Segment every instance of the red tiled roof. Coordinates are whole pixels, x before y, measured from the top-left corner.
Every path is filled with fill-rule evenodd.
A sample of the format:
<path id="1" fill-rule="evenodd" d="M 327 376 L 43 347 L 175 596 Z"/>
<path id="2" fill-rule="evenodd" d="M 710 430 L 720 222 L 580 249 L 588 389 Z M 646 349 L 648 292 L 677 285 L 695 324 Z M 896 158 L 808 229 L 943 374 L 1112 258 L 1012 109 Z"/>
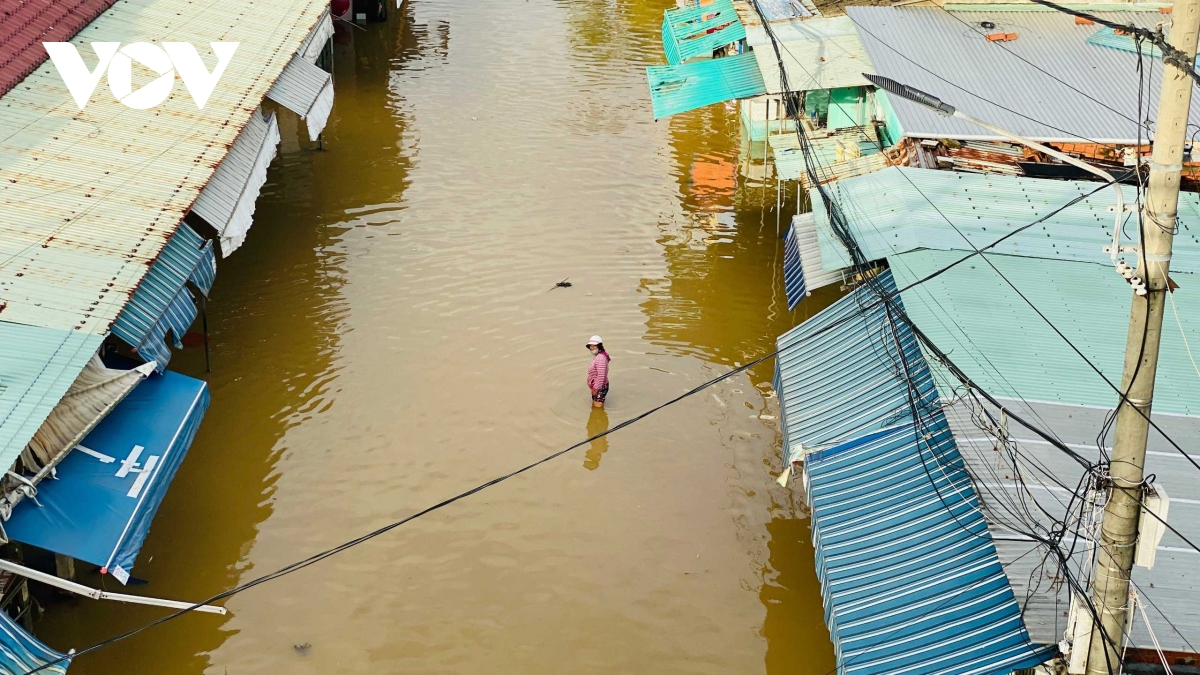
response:
<path id="1" fill-rule="evenodd" d="M 117 0 L 0 0 L 0 97 L 6 93 L 47 59 L 47 53 L 40 42 L 68 41 L 89 23 L 114 4 Z"/>

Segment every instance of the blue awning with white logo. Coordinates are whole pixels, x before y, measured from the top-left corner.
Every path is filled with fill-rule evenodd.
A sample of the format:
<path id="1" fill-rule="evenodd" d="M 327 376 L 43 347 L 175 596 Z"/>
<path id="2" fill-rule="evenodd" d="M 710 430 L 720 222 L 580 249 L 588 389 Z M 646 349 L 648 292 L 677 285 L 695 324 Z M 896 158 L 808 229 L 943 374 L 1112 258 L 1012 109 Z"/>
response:
<path id="1" fill-rule="evenodd" d="M 143 380 L 57 467 L 57 479 L 47 479 L 38 485 L 36 499 L 23 499 L 3 527 L 11 539 L 95 564 L 125 583 L 157 510 L 192 441 L 210 399 L 206 382 L 169 371 Z"/>

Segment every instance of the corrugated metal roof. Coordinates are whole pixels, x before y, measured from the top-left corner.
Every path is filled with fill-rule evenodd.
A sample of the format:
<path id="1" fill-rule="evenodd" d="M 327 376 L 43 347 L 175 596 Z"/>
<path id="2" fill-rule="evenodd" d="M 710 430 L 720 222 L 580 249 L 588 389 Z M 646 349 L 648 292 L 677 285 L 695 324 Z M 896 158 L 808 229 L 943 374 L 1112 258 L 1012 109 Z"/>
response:
<path id="1" fill-rule="evenodd" d="M 91 23 L 73 39 L 77 47 L 95 41 L 129 41 L 164 38 L 201 45 L 220 40 L 241 43 L 203 110 L 198 110 L 185 88 L 177 85 L 168 100 L 150 110 L 132 110 L 115 100 L 105 87 L 98 87 L 84 110 L 80 111 L 52 64 L 44 63 L 0 100 L 0 210 L 0 320 L 37 329 L 27 339 L 55 346 L 44 350 L 21 344 L 20 363 L 5 362 L 0 381 L 10 366 L 17 377 L 4 395 L 16 397 L 7 411 L 0 410 L 0 465 L 8 467 L 77 376 L 157 258 L 206 183 L 279 74 L 320 19 L 327 4 L 321 0 L 213 0 L 200 6 L 169 0 L 123 0 Z"/>
<path id="2" fill-rule="evenodd" d="M 658 66 L 646 67 L 655 120 L 661 118 L 732 99 L 754 97 L 767 92 L 753 54 L 749 53 L 671 66 Z"/>
<path id="3" fill-rule="evenodd" d="M 188 293 L 187 298 L 192 299 L 184 285 L 196 275 L 198 269 L 208 269 L 216 265 L 211 241 L 206 240 L 190 227 L 179 227 L 138 287 L 113 325 L 113 334 L 134 348 L 140 347 L 162 317 L 175 302 L 181 293 Z M 197 317 L 193 309 L 192 318 Z M 166 369 L 166 361 L 162 365 Z"/>
<path id="4" fill-rule="evenodd" d="M 977 256 L 902 294 L 908 315 L 978 386 L 994 395 L 1044 402 L 1112 407 L 1117 395 L 986 263 Z M 1131 295 L 1130 286 L 1112 269 L 1086 263 L 986 254 L 988 259 L 1064 334 L 1114 383 L 1120 384 Z M 1188 356 L 1181 331 L 1169 300 L 1163 330 L 1153 409 L 1159 413 L 1200 415 L 1200 379 Z M 963 252 L 921 250 L 887 257 L 897 285 L 902 288 L 964 257 Z M 1189 292 L 1185 290 L 1172 294 L 1178 317 L 1194 353 L 1200 346 L 1200 296 Z"/>
<path id="5" fill-rule="evenodd" d="M 271 113 L 266 118 L 258 114 L 253 115 L 214 174 L 207 186 L 201 192 L 192 208 L 194 212 L 215 228 L 220 235 L 222 256 L 226 257 L 242 244 L 251 225 L 257 198 L 267 176 L 267 168 L 276 155 L 280 137 L 275 113 Z"/>
<path id="6" fill-rule="evenodd" d="M 754 5 L 761 9 L 769 22 L 777 22 L 812 16 L 821 16 L 819 9 L 812 0 L 756 0 L 753 4 L 748 0 L 733 0 L 733 5 L 743 25 L 759 27 L 763 23 Z"/>
<path id="7" fill-rule="evenodd" d="M 267 97 L 294 112 L 305 120 L 310 139 L 315 141 L 325 126 L 333 106 L 334 94 L 332 75 L 306 60 L 303 55 L 297 54 L 282 72 L 278 79 L 267 93 Z"/>
<path id="8" fill-rule="evenodd" d="M 793 218 L 793 222 L 784 237 L 785 247 L 783 265 L 784 287 L 789 311 L 793 309 L 808 293 L 798 237 L 796 220 L 803 217 L 798 215 Z M 813 245 L 815 243 L 815 228 L 812 232 Z M 803 214 L 808 217 L 812 214 Z M 804 219 L 810 221 L 811 217 Z"/>
<path id="9" fill-rule="evenodd" d="M 771 27 L 779 41 L 790 90 L 801 91 L 870 85 L 861 73 L 873 73 L 874 69 L 852 22 L 845 16 L 833 17 L 820 17 L 782 22 L 771 22 Z M 747 43 L 752 47 L 769 93 L 781 93 L 779 59 L 764 28 L 760 24 L 756 26 L 746 25 Z"/>
<path id="10" fill-rule="evenodd" d="M 1143 101 L 1143 118 L 1139 118 L 1136 55 L 1116 50 L 1100 49 L 1086 43 L 1097 27 L 1076 24 L 1070 15 L 1053 12 L 972 11 L 951 13 L 937 7 L 847 7 L 847 14 L 854 22 L 877 73 L 933 94 L 967 113 L 1026 137 L 1043 141 L 1121 143 L 1137 143 L 1137 119 L 1155 118 L 1162 68 L 1153 69 L 1153 81 Z M 908 137 L 1005 140 L 964 120 L 946 117 L 920 105 L 893 96 L 890 101 Z M 1155 12 L 1105 12 L 1101 15 L 1110 20 L 1151 28 L 1163 18 Z M 985 32 L 1017 32 L 1018 39 L 1002 43 L 986 42 Z M 1200 106 L 1191 112 L 1191 122 L 1200 125 Z M 997 28 L 986 31 L 978 26 L 983 21 L 993 22 Z"/>
<path id="11" fill-rule="evenodd" d="M 160 34 L 201 45 L 213 40 L 240 41 L 240 46 L 202 111 L 180 85 L 157 109 L 133 110 L 113 99 L 105 87 L 99 87 L 86 108 L 80 112 L 52 64 L 44 64 L 20 86 L 0 99 L 0 127 L 7 131 L 0 144 L 0 209 L 6 215 L 0 226 L 0 300 L 7 303 L 2 319 L 27 324 L 104 333 L 132 293 L 282 69 L 320 17 L 325 5 L 319 0 L 266 0 L 248 5 L 240 0 L 220 0 L 184 9 L 174 0 L 123 0 L 83 30 L 74 42 L 119 41 Z"/>
<path id="12" fill-rule="evenodd" d="M 668 63 L 674 65 L 699 56 L 710 57 L 715 49 L 738 41 L 745 37 L 745 31 L 730 0 L 716 0 L 708 4 L 700 6 L 690 6 L 665 10 L 662 28 L 664 50 Z"/>
<path id="13" fill-rule="evenodd" d="M 806 494 L 812 510 L 812 533 L 829 628 L 840 673 L 986 674 L 1004 674 L 1041 663 L 1056 653 L 1057 647 L 1035 645 L 1026 631 L 1018 604 L 998 558 L 972 484 L 941 411 L 937 408 L 917 429 L 911 420 L 808 455 L 805 462 Z M 891 364 L 883 361 L 878 367 L 890 371 Z"/>
<path id="14" fill-rule="evenodd" d="M 887 158 L 881 153 L 876 131 L 873 126 L 844 128 L 824 133 L 806 133 L 815 161 L 823 169 L 817 173 L 826 182 L 840 179 L 845 175 L 857 175 L 863 172 L 872 172 L 888 166 Z M 773 135 L 768 138 L 779 177 L 784 180 L 801 180 L 808 184 L 804 153 L 800 149 L 799 139 L 795 133 Z M 838 149 L 840 145 L 845 153 L 846 148 L 856 147 L 861 155 L 856 158 L 843 156 L 843 160 L 838 161 Z"/>
<path id="15" fill-rule="evenodd" d="M 785 251 L 783 268 L 785 287 L 789 310 L 793 309 L 805 296 L 814 290 L 842 280 L 844 269 L 826 269 L 822 266 L 818 245 L 815 221 L 811 212 L 794 216 L 790 227 L 785 237 Z"/>
<path id="16" fill-rule="evenodd" d="M 7 471 L 101 345 L 102 337 L 89 332 L 30 326 L 0 321 L 0 467 Z"/>
<path id="17" fill-rule="evenodd" d="M 995 253 L 1096 263 L 1112 270 L 1111 257 L 1102 249 L 1111 245 L 1115 215 L 1108 210 L 1116 204 L 1113 190 L 1095 182 L 1049 180 L 901 167 L 891 167 L 866 175 L 841 179 L 829 188 L 845 212 L 855 239 L 869 260 L 921 248 L 966 251 L 989 245 L 1084 195 L 1095 194 L 1028 229 L 1007 238 L 991 251 Z M 1179 203 L 1179 232 L 1175 238 L 1171 268 L 1173 275 L 1200 275 L 1200 193 L 1181 193 Z M 850 263 L 844 247 L 832 237 L 824 202 L 812 193 L 824 265 L 842 268 Z M 1137 193 L 1133 186 L 1123 186 L 1126 204 L 1134 205 Z M 1135 265 L 1134 254 L 1124 256 L 1129 264 Z"/>
<path id="18" fill-rule="evenodd" d="M 5 3 L 0 9 L 0 97 L 6 93 L 49 57 L 41 42 L 67 42 L 82 28 L 114 4 L 116 0 L 16 0 Z"/>
<path id="19" fill-rule="evenodd" d="M 316 63 L 329 40 L 334 35 L 334 28 L 330 10 L 328 6 L 317 24 L 299 48 L 297 53 L 311 63 Z"/>
<path id="20" fill-rule="evenodd" d="M 777 339 L 776 388 L 779 396 L 786 449 L 791 458 L 802 454 L 801 446 L 808 448 L 835 443 L 892 425 L 911 417 L 907 383 L 901 376 L 900 359 L 887 315 L 869 288 L 862 286 Z M 913 334 L 906 324 L 898 323 L 896 329 L 914 380 L 925 404 L 936 403 L 937 395 L 932 379 Z M 895 286 L 890 273 L 885 271 L 878 279 L 882 287 L 894 293 Z"/>
<path id="21" fill-rule="evenodd" d="M 188 287 L 181 287 L 158 319 L 149 329 L 139 343 L 133 345 L 135 351 L 143 360 L 156 362 L 156 371 L 164 373 L 172 354 L 167 342 L 168 334 L 176 348 L 182 348 L 182 338 L 195 319 L 198 312 L 194 297 Z"/>
<path id="22" fill-rule="evenodd" d="M 1066 627 L 1069 593 L 1052 562 L 1042 567 L 1045 550 L 1013 532 L 1021 527 L 1013 520 L 1012 498 L 1020 496 L 1030 509 L 1016 512 L 1049 524 L 1033 500 L 1050 514 L 1064 514 L 1069 494 L 1059 483 L 1072 489 L 1081 482 L 1083 467 L 1033 433 L 1009 419 L 1009 433 L 1023 461 L 1022 474 L 1030 489 L 1018 493 L 1014 469 L 1007 453 L 997 450 L 995 437 L 974 425 L 972 411 L 964 400 L 944 409 L 960 450 L 975 481 L 998 550 L 1019 603 L 1023 605 L 1026 624 L 1034 641 L 1048 643 L 1062 639 Z M 1146 607 L 1155 634 L 1165 650 L 1193 652 L 1200 639 L 1200 588 L 1194 576 L 1200 565 L 1200 554 L 1168 530 L 1159 544 L 1153 569 L 1134 566 L 1132 579 L 1152 604 Z M 1154 430 L 1149 439 L 1146 474 L 1153 474 L 1172 500 L 1167 521 L 1194 542 L 1200 537 L 1200 483 L 1194 479 L 1195 469 Z M 1012 412 L 1034 422 L 1092 462 L 1100 459 L 1095 439 L 1107 413 L 1107 409 L 1004 401 Z M 1154 419 L 1176 442 L 1193 453 L 1200 444 L 1200 418 L 1155 414 Z M 1148 647 L 1152 644 L 1139 612 L 1131 639 L 1135 646 Z M 1090 563 L 1081 555 L 1087 548 L 1079 544 L 1075 562 L 1090 573 Z M 993 419 L 1000 419 L 997 409 L 985 403 Z M 1057 479 L 1044 476 L 1041 470 L 1031 470 L 1034 463 Z"/>

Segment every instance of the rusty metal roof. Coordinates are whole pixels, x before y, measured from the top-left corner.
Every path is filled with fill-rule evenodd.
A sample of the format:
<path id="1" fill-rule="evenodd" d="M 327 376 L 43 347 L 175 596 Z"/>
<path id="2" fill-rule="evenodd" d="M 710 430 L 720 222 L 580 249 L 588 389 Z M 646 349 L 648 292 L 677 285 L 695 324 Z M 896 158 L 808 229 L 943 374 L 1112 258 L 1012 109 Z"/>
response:
<path id="1" fill-rule="evenodd" d="M 69 40 L 85 26 L 114 4 L 116 0 L 7 0 L 0 8 L 0 97 L 7 92 L 47 59 L 47 53 L 40 43 L 48 41 L 60 42 Z"/>
<path id="2" fill-rule="evenodd" d="M 53 344 L 81 344 L 68 364 L 75 372 L 55 372 L 55 387 L 45 388 L 36 373 L 50 369 L 63 350 L 51 350 L 45 360 L 33 354 L 0 368 L 0 380 L 21 418 L 0 409 L 0 463 L 22 448 L 107 333 L 266 94 L 323 16 L 326 0 L 210 0 L 202 4 L 179 0 L 122 0 L 85 27 L 73 41 L 89 61 L 91 42 L 175 41 L 195 44 L 208 65 L 214 61 L 206 46 L 213 41 L 231 41 L 241 43 L 202 110 L 178 80 L 168 100 L 148 110 L 133 110 L 116 101 L 102 82 L 81 111 L 51 63 L 43 63 L 0 99 L 0 298 L 0 324 L 49 329 Z M 40 405 L 27 406 L 32 395 Z"/>
<path id="3" fill-rule="evenodd" d="M 199 7 L 182 0 L 124 0 L 80 32 L 74 43 L 88 52 L 87 42 L 161 39 L 205 45 L 212 41 L 235 41 L 241 44 L 202 111 L 179 81 L 168 99 L 151 110 L 132 110 L 115 100 L 104 85 L 98 86 L 84 110 L 80 111 L 51 63 L 44 64 L 0 100 L 0 254 L 0 321 L 105 334 L 266 94 L 324 13 L 322 0 L 266 0 L 249 4 L 239 0 L 216 0 Z"/>

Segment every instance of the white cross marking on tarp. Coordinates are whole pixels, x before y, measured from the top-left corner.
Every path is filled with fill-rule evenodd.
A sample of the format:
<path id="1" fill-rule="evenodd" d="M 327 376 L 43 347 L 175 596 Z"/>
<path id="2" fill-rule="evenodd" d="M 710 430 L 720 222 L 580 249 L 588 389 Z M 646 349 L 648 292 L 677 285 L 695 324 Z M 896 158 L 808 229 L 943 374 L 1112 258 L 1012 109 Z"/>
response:
<path id="1" fill-rule="evenodd" d="M 106 455 L 81 445 L 76 445 L 77 450 L 95 458 L 106 464 L 112 463 L 116 461 L 114 457 Z"/>
<path id="2" fill-rule="evenodd" d="M 121 461 L 121 466 L 114 476 L 120 478 L 126 477 L 131 471 L 138 469 L 140 465 L 137 461 L 145 447 L 139 445 L 135 445 L 126 459 Z"/>
<path id="3" fill-rule="evenodd" d="M 126 496 L 136 499 L 140 494 L 145 484 L 150 477 L 159 460 L 159 456 L 152 455 L 148 457 L 144 468 L 136 470 L 138 474 L 133 485 L 128 492 Z"/>

